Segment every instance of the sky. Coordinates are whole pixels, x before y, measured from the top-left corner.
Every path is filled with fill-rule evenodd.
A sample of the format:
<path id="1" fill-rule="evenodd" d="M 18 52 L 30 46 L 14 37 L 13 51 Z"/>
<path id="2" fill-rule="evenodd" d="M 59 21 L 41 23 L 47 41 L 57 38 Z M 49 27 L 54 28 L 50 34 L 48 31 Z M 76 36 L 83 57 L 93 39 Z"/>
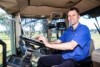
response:
<path id="1" fill-rule="evenodd" d="M 0 25 L 0 31 L 5 31 L 6 29 L 4 26 Z"/>
<path id="2" fill-rule="evenodd" d="M 2 12 L 3 13 L 7 13 L 5 11 L 0 8 L 0 14 Z"/>
<path id="3" fill-rule="evenodd" d="M 81 17 L 79 21 L 81 22 L 79 23 L 81 23 L 88 26 L 90 30 L 91 29 L 96 29 L 95 24 L 94 26 L 94 22 L 97 26 L 97 23 L 95 19 L 96 18 L 85 19 L 87 18 Z M 97 17 L 97 19 L 100 26 L 100 17 Z"/>

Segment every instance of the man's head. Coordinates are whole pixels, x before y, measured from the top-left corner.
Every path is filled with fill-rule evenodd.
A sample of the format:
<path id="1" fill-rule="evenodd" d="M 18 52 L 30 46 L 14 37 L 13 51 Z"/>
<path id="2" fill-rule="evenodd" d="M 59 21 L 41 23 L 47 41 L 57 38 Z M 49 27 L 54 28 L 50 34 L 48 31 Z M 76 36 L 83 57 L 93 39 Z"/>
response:
<path id="1" fill-rule="evenodd" d="M 77 24 L 79 21 L 80 15 L 79 14 L 79 10 L 77 8 L 73 7 L 69 9 L 68 14 L 68 21 L 73 25 Z"/>

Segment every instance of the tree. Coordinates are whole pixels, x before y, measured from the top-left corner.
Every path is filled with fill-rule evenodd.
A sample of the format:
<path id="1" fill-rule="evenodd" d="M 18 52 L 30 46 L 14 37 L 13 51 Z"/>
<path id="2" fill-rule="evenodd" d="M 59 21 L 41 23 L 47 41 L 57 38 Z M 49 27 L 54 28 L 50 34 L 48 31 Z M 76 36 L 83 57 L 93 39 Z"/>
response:
<path id="1" fill-rule="evenodd" d="M 10 33 L 10 22 L 12 22 L 11 17 L 11 16 L 6 13 L 2 13 L 1 11 L 0 16 L 0 24 L 6 28 L 6 32 L 5 35 L 6 33 L 9 37 Z"/>

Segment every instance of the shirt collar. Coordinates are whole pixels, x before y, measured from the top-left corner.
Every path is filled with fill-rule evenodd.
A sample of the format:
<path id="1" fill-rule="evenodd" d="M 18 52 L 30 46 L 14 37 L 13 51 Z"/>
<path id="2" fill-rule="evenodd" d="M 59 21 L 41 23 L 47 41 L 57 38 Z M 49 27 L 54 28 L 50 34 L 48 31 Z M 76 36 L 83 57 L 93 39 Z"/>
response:
<path id="1" fill-rule="evenodd" d="M 76 31 L 80 26 L 82 24 L 79 23 L 75 30 L 73 30 L 73 27 L 71 25 L 70 30 L 71 30 Z"/>

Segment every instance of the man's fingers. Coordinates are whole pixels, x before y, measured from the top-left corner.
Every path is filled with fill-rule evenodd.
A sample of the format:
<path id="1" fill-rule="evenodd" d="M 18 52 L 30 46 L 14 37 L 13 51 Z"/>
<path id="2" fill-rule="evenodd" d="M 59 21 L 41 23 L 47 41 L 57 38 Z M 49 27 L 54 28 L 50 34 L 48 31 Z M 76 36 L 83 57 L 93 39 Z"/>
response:
<path id="1" fill-rule="evenodd" d="M 39 39 L 39 36 L 36 36 L 35 39 Z"/>

